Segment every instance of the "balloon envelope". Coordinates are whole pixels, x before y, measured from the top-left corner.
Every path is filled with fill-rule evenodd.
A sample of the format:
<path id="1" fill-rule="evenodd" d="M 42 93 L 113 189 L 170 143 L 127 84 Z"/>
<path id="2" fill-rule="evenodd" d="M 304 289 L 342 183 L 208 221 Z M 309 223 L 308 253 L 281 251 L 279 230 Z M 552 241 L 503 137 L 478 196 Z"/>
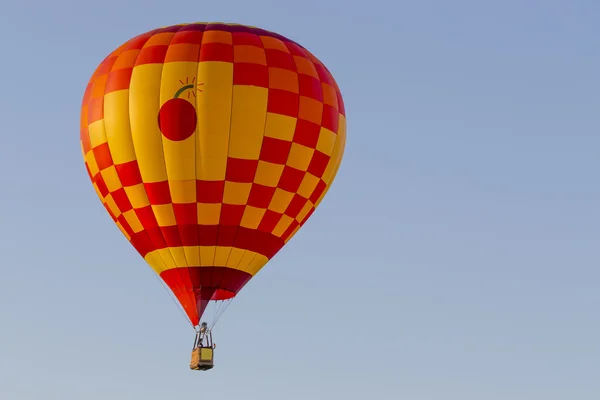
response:
<path id="1" fill-rule="evenodd" d="M 234 24 L 194 23 L 156 29 L 129 40 L 105 58 L 91 77 L 82 101 L 80 140 L 86 167 L 97 194 L 114 222 L 133 246 L 174 293 L 193 325 L 197 325 L 209 301 L 231 299 L 291 238 L 308 219 L 323 198 L 333 181 L 341 162 L 345 144 L 346 122 L 343 100 L 335 80 L 322 62 L 300 45 L 278 34 L 257 28 Z"/>

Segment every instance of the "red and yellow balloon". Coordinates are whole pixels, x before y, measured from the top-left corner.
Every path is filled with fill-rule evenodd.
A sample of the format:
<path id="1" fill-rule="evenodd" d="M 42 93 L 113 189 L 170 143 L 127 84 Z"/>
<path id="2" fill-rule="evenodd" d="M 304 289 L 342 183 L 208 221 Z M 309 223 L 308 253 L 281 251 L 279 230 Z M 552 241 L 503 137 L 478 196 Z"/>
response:
<path id="1" fill-rule="evenodd" d="M 112 219 L 134 247 L 174 293 L 193 325 L 197 325 L 209 301 L 231 299 L 286 244 L 308 219 L 322 200 L 334 180 L 342 159 L 346 137 L 345 109 L 338 85 L 324 64 L 302 46 L 276 33 L 245 25 L 214 23 L 192 23 L 160 28 L 140 35 L 121 45 L 100 64 L 89 81 L 82 103 L 80 139 L 86 167 L 95 190 Z"/>

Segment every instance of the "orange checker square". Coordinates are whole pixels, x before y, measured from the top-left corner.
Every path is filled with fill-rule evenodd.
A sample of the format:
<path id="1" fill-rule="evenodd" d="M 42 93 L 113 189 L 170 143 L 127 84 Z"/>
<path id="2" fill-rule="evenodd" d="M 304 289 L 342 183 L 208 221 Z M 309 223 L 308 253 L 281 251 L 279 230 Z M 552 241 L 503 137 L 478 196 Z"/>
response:
<path id="1" fill-rule="evenodd" d="M 210 43 L 220 43 L 224 44 L 233 45 L 232 33 L 228 32 L 219 30 L 205 30 L 203 37 L 202 45 Z"/>
<path id="2" fill-rule="evenodd" d="M 120 69 L 127 68 L 133 68 L 133 67 L 141 49 L 133 49 L 131 50 L 123 51 L 117 58 L 111 70 L 113 72 Z"/>
<path id="3" fill-rule="evenodd" d="M 109 74 L 105 90 L 105 94 L 120 90 L 128 89 L 130 84 L 133 68 L 121 68 L 123 69 L 114 70 Z"/>
<path id="4" fill-rule="evenodd" d="M 234 63 L 247 63 L 254 64 L 267 65 L 265 50 L 261 47 L 257 47 L 252 45 L 233 45 L 234 57 Z"/>
<path id="5" fill-rule="evenodd" d="M 310 76 L 317 79 L 319 78 L 317 71 L 312 62 L 308 59 L 304 57 L 295 55 L 293 58 L 298 73 Z"/>
<path id="6" fill-rule="evenodd" d="M 288 53 L 289 55 L 289 50 L 286 46 L 282 40 L 273 37 L 265 36 L 260 36 L 260 39 L 265 49 L 269 49 L 276 50 L 282 52 Z"/>
<path id="7" fill-rule="evenodd" d="M 195 44 L 183 43 L 181 44 L 173 44 L 169 45 L 166 53 L 164 61 L 165 63 L 172 62 L 197 62 L 199 58 L 200 44 Z"/>
<path id="8" fill-rule="evenodd" d="M 315 124 L 320 124 L 322 120 L 323 112 L 323 103 L 319 101 L 309 97 L 303 96 L 299 96 L 299 104 L 298 119 L 308 121 Z"/>
<path id="9" fill-rule="evenodd" d="M 104 143 L 92 149 L 96 163 L 100 171 L 113 165 L 113 162 L 108 143 Z"/>
<path id="10" fill-rule="evenodd" d="M 322 82 L 321 85 L 322 86 L 323 102 L 325 104 L 334 107 L 337 111 L 338 107 L 338 102 L 337 93 L 334 87 L 327 83 Z"/>
<path id="11" fill-rule="evenodd" d="M 299 94 L 286 90 L 269 88 L 267 107 L 268 112 L 297 118 L 299 110 Z"/>
<path id="12" fill-rule="evenodd" d="M 89 125 L 95 122 L 104 118 L 104 96 L 96 98 L 91 98 L 88 103 L 88 110 L 87 121 Z"/>
<path id="13" fill-rule="evenodd" d="M 269 77 L 269 88 L 274 89 L 279 89 L 295 93 L 299 93 L 298 74 L 294 71 L 284 69 L 275 67 L 268 67 Z"/>

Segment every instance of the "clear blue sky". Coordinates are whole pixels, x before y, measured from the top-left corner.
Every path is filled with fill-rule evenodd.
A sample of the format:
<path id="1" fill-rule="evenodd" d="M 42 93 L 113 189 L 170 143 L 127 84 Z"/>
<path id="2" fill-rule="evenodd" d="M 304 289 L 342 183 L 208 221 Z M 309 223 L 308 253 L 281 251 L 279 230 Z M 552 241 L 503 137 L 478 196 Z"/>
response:
<path id="1" fill-rule="evenodd" d="M 0 283 L 0 399 L 158 400 L 203 397 L 219 400 L 377 399 L 444 400 L 592 400 L 600 397 L 600 184 L 600 118 L 599 2 L 592 0 L 422 1 L 266 1 L 109 0 L 96 2 L 12 0 L 0 10 L 1 63 L 0 223 L 1 278 Z M 216 369 L 204 374 L 188 370 L 193 331 L 144 262 L 111 222 L 88 181 L 79 148 L 79 107 L 85 86 L 94 68 L 106 54 L 131 37 L 156 27 L 191 21 L 229 21 L 255 25 L 278 32 L 305 45 L 329 67 L 343 91 L 348 117 L 348 139 L 344 162 L 331 191 L 306 226 L 241 293 L 216 326 Z"/>

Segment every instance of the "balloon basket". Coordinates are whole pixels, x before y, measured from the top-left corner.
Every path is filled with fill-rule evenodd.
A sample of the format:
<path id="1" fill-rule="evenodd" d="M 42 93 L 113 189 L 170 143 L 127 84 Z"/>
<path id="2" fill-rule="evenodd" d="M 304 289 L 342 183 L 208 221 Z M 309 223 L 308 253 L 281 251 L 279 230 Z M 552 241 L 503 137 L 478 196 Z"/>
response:
<path id="1" fill-rule="evenodd" d="M 195 370 L 211 370 L 214 366 L 214 362 L 213 358 L 214 352 L 213 348 L 207 347 L 196 347 L 192 352 L 191 360 L 190 365 L 190 369 Z"/>

